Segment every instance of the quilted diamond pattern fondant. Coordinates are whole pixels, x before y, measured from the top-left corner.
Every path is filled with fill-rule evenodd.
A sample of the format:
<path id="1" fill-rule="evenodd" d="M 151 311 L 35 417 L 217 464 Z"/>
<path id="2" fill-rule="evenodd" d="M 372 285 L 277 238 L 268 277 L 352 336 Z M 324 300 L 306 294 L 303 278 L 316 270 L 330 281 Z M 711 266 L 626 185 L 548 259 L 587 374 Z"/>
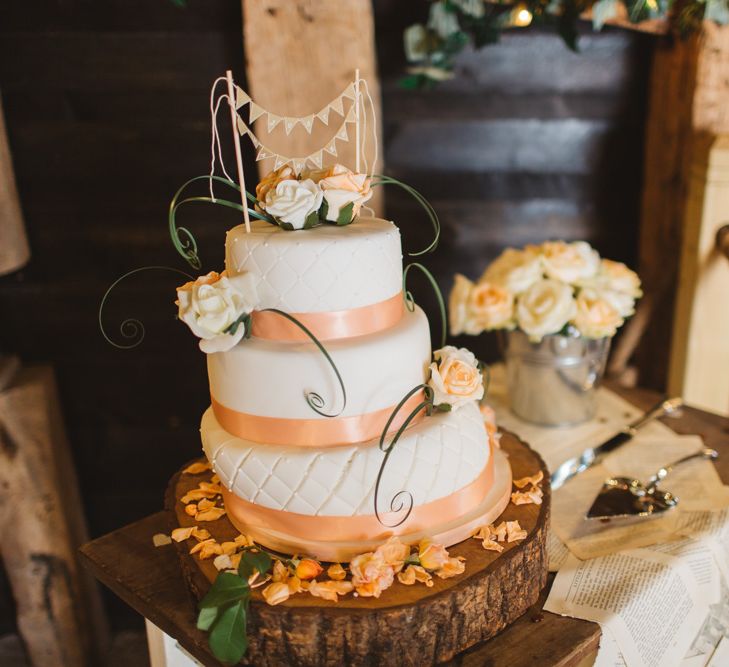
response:
<path id="1" fill-rule="evenodd" d="M 267 507 L 306 514 L 346 516 L 373 513 L 375 481 L 383 456 L 376 441 L 332 448 L 286 447 L 254 444 L 232 437 L 219 426 L 209 409 L 203 417 L 201 430 L 204 450 L 224 484 L 240 497 Z M 434 416 L 409 429 L 395 446 L 382 479 L 379 510 L 386 511 L 391 498 L 401 490 L 411 493 L 416 504 L 422 504 L 450 494 L 472 482 L 488 461 L 487 437 L 480 412 L 474 402 L 454 412 Z"/>

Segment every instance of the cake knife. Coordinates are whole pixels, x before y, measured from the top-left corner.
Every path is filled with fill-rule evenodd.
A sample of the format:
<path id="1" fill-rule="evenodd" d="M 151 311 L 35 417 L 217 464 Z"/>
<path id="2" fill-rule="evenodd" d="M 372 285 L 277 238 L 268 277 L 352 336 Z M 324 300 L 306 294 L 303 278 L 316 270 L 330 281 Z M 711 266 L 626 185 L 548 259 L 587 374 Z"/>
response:
<path id="1" fill-rule="evenodd" d="M 638 430 L 650 422 L 659 417 L 674 413 L 684 404 L 681 398 L 672 398 L 662 400 L 643 415 L 623 428 L 616 434 L 598 446 L 587 449 L 577 456 L 567 460 L 557 467 L 551 477 L 551 486 L 553 490 L 559 488 L 570 479 L 601 461 L 605 456 L 633 438 L 637 434 Z"/>

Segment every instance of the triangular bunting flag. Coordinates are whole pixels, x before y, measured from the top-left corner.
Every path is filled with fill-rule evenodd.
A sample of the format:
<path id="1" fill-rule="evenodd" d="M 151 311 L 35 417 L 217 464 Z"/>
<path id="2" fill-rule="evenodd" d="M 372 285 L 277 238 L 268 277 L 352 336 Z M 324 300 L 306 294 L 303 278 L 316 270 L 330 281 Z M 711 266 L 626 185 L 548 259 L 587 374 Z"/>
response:
<path id="1" fill-rule="evenodd" d="M 342 94 L 341 97 L 346 97 L 350 99 L 354 99 L 355 97 L 355 86 L 353 81 L 345 90 Z"/>
<path id="2" fill-rule="evenodd" d="M 284 117 L 284 123 L 286 134 L 289 135 L 292 130 L 298 122 L 298 119 L 289 117 Z"/>
<path id="3" fill-rule="evenodd" d="M 337 99 L 330 103 L 329 108 L 333 109 L 337 114 L 343 115 L 343 101 L 341 96 L 337 98 Z"/>
<path id="4" fill-rule="evenodd" d="M 321 121 L 323 123 L 326 125 L 328 124 L 329 111 L 329 107 L 328 106 L 318 113 L 316 115 Z"/>
<path id="5" fill-rule="evenodd" d="M 334 156 L 337 156 L 336 142 L 336 138 L 333 138 L 329 143 L 327 146 L 325 146 L 323 150 L 330 154 Z"/>
<path id="6" fill-rule="evenodd" d="M 293 158 L 293 163 L 294 171 L 298 174 L 301 172 L 306 163 L 306 158 Z"/>
<path id="7" fill-rule="evenodd" d="M 338 131 L 335 136 L 336 139 L 340 139 L 346 141 L 348 140 L 348 134 L 347 130 L 346 121 L 342 125 Z"/>
<path id="8" fill-rule="evenodd" d="M 322 150 L 319 151 L 309 156 L 309 160 L 318 168 L 322 168 L 322 163 L 323 157 Z"/>
<path id="9" fill-rule="evenodd" d="M 238 131 L 241 136 L 248 134 L 248 128 L 244 121 L 238 116 L 236 114 L 236 122 Z"/>
<path id="10" fill-rule="evenodd" d="M 249 129 L 248 131 L 248 135 L 254 147 L 255 148 L 259 148 L 261 145 L 260 141 L 257 138 Z"/>
<path id="11" fill-rule="evenodd" d="M 264 109 L 257 104 L 251 100 L 249 108 L 249 119 L 251 123 L 253 122 L 265 113 L 265 109 Z"/>
<path id="12" fill-rule="evenodd" d="M 353 105 L 349 110 L 346 117 L 345 122 L 348 123 L 354 122 L 356 119 L 356 113 L 355 108 Z"/>
<path id="13" fill-rule="evenodd" d="M 309 134 L 311 132 L 314 120 L 314 116 L 310 115 L 300 120 L 301 123 Z"/>
<path id="14" fill-rule="evenodd" d="M 240 88 L 241 87 L 236 86 L 236 101 L 235 105 L 236 109 L 241 107 L 251 100 L 247 93 Z"/>
<path id="15" fill-rule="evenodd" d="M 267 128 L 269 133 L 282 121 L 282 117 L 278 116 L 274 114 L 268 113 L 267 116 Z"/>
<path id="16" fill-rule="evenodd" d="M 256 161 L 259 161 L 268 158 L 273 156 L 265 150 L 265 147 L 261 146 L 256 156 Z"/>
<path id="17" fill-rule="evenodd" d="M 283 156 L 276 155 L 275 158 L 276 156 L 274 167 L 274 171 L 277 170 L 281 167 L 290 162 L 290 159 Z"/>

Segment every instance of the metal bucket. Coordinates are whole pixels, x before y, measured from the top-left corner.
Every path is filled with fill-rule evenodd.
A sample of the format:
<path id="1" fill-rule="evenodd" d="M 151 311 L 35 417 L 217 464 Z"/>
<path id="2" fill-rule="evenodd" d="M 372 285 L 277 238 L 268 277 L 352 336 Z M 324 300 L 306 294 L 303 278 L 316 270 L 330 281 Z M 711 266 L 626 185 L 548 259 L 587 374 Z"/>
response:
<path id="1" fill-rule="evenodd" d="M 610 345 L 610 337 L 596 340 L 557 334 L 546 336 L 538 343 L 532 343 L 522 331 L 503 332 L 501 341 L 506 363 L 507 381 L 512 411 L 522 419 L 545 426 L 565 426 L 577 424 L 592 419 L 596 412 L 595 390 L 604 372 Z"/>

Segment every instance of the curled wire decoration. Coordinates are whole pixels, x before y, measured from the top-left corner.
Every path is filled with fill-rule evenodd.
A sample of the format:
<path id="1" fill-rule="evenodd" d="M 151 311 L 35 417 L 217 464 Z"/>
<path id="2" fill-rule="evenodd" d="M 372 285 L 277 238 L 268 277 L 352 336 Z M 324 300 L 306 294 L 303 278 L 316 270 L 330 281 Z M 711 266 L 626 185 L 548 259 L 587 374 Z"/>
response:
<path id="1" fill-rule="evenodd" d="M 412 313 L 415 308 L 415 301 L 411 293 L 406 286 L 408 274 L 411 268 L 416 268 L 425 276 L 433 289 L 438 303 L 441 320 L 441 331 L 440 348 L 445 346 L 447 330 L 447 320 L 445 302 L 441 291 L 435 279 L 430 271 L 423 265 L 417 262 L 413 262 L 404 267 L 403 274 L 403 294 L 406 307 Z"/>
<path id="2" fill-rule="evenodd" d="M 417 257 L 432 252 L 437 248 L 439 241 L 441 228 L 439 219 L 435 210 L 432 206 L 422 194 L 410 186 L 392 177 L 380 174 L 373 174 L 372 186 L 381 185 L 394 185 L 399 187 L 404 190 L 414 198 L 424 209 L 433 227 L 434 237 L 430 244 L 425 248 L 417 252 L 408 252 L 409 257 Z"/>
<path id="3" fill-rule="evenodd" d="M 258 312 L 271 312 L 280 315 L 298 327 L 315 345 L 325 358 L 332 369 L 338 381 L 342 394 L 342 406 L 337 412 L 329 413 L 324 411 L 326 402 L 319 393 L 313 391 L 307 390 L 304 394 L 306 401 L 311 409 L 321 416 L 328 418 L 334 418 L 340 415 L 346 407 L 347 403 L 347 395 L 345 385 L 337 367 L 330 355 L 324 346 L 312 332 L 302 323 L 290 314 L 278 309 L 268 308 Z"/>
<path id="4" fill-rule="evenodd" d="M 98 320 L 100 331 L 107 342 L 118 349 L 132 349 L 141 344 L 144 339 L 146 332 L 143 323 L 139 320 L 135 318 L 127 318 L 120 323 L 119 331 L 122 337 L 130 342 L 124 344 L 114 341 L 108 334 L 103 324 L 103 311 L 109 296 L 116 286 L 122 281 L 131 276 L 143 271 L 152 270 L 161 270 L 168 271 L 179 274 L 193 281 L 193 276 L 181 270 L 172 267 L 164 266 L 146 266 L 129 271 L 114 281 L 106 291 L 100 303 L 98 313 Z"/>
<path id="5" fill-rule="evenodd" d="M 178 189 L 170 203 L 168 219 L 171 239 L 176 250 L 188 263 L 192 268 L 199 270 L 202 265 L 199 257 L 197 244 L 193 235 L 187 228 L 177 226 L 176 218 L 179 207 L 185 204 L 193 202 L 211 203 L 243 212 L 244 208 L 241 203 L 213 197 L 200 196 L 180 198 L 185 189 L 191 184 L 199 180 L 216 181 L 231 187 L 240 193 L 240 186 L 229 179 L 208 174 L 203 176 L 198 176 L 188 180 Z M 249 215 L 254 218 L 275 224 L 271 217 L 261 213 L 252 208 L 248 208 Z M 257 199 L 246 190 L 246 197 L 253 205 L 257 204 Z"/>
<path id="6" fill-rule="evenodd" d="M 381 483 L 386 465 L 395 446 L 404 432 L 419 413 L 425 411 L 427 415 L 432 413 L 434 397 L 432 388 L 426 384 L 421 384 L 410 390 L 401 400 L 392 412 L 385 425 L 379 441 L 379 448 L 385 454 L 376 478 L 374 497 L 374 510 L 376 517 L 380 524 L 387 528 L 395 528 L 401 525 L 409 518 L 414 506 L 414 500 L 412 495 L 409 491 L 401 490 L 392 497 L 389 504 L 389 513 L 400 514 L 404 512 L 404 516 L 392 524 L 386 524 L 379 512 L 378 504 Z M 390 426 L 397 415 L 410 398 L 421 391 L 425 394 L 423 399 L 410 413 L 404 420 L 389 443 L 385 442 Z"/>

